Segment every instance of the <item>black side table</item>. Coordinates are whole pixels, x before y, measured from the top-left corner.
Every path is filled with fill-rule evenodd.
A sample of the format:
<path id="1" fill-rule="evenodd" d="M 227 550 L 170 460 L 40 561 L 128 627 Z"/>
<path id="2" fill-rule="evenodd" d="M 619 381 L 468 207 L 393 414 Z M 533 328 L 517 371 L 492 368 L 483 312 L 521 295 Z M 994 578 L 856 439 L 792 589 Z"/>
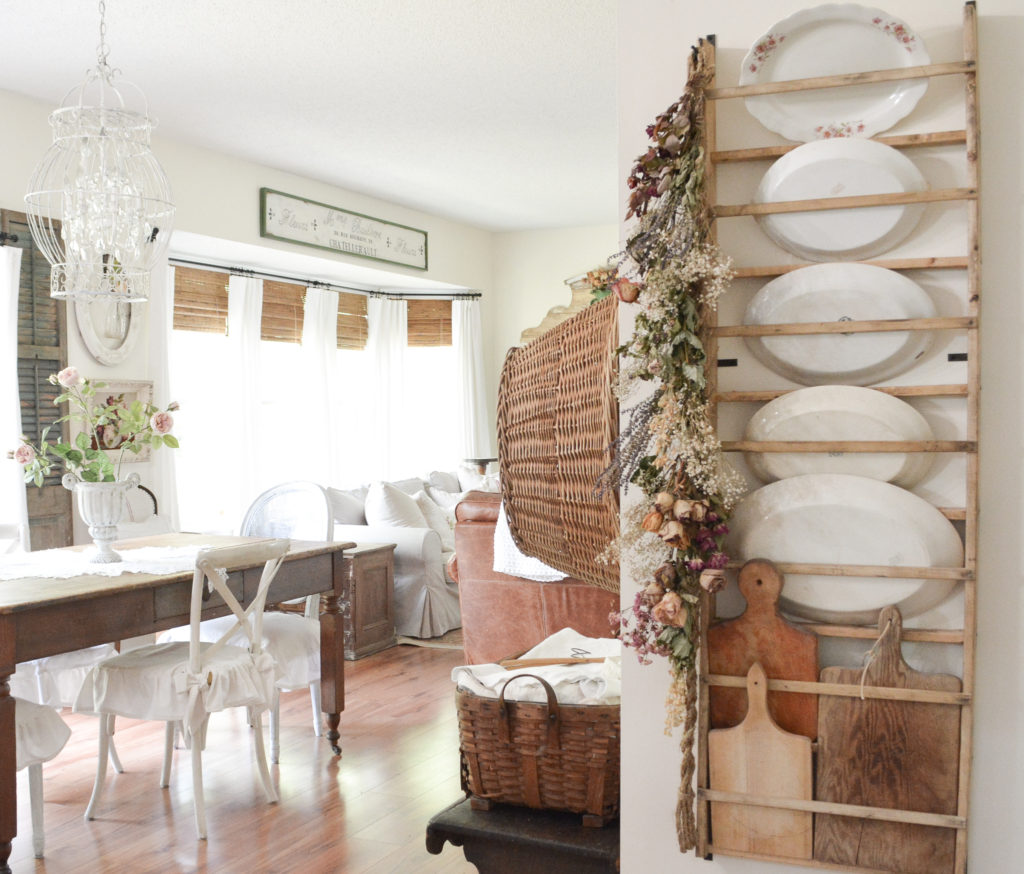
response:
<path id="1" fill-rule="evenodd" d="M 498 805 L 487 811 L 472 810 L 468 797 L 453 804 L 432 817 L 427 826 L 426 847 L 431 854 L 440 854 L 446 841 L 463 848 L 465 858 L 476 866 L 481 874 L 520 874 L 531 871 L 542 871 L 546 874 L 616 874 L 619 870 L 619 821 L 615 820 L 602 828 L 583 827 L 581 815 L 554 811 L 540 811 L 516 806 Z"/>

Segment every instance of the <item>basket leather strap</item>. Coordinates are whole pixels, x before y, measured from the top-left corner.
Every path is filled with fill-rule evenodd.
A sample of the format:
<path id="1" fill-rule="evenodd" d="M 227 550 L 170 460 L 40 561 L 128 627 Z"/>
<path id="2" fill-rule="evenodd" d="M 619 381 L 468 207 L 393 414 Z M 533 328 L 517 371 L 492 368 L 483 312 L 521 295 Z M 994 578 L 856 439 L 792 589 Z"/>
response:
<path id="1" fill-rule="evenodd" d="M 504 683 L 499 694 L 499 738 L 501 742 L 507 745 L 511 744 L 512 734 L 510 709 L 505 699 L 505 695 L 508 685 L 518 679 L 528 677 L 537 680 L 544 689 L 547 699 L 547 734 L 546 743 L 539 748 L 533 755 L 538 756 L 544 755 L 548 751 L 555 751 L 560 749 L 560 742 L 559 729 L 561 716 L 558 702 L 554 691 L 550 684 L 540 676 L 532 674 L 518 674 Z"/>

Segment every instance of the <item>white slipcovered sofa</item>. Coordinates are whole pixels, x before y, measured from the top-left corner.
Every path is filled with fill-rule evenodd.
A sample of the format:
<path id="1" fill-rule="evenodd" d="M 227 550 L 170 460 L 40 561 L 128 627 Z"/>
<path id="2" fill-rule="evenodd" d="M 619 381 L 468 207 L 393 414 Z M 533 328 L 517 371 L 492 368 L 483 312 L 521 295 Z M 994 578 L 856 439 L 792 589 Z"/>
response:
<path id="1" fill-rule="evenodd" d="M 458 588 L 446 574 L 446 562 L 454 551 L 454 509 L 463 494 L 471 489 L 498 491 L 497 476 L 485 476 L 468 469 L 446 472 L 435 471 L 424 478 L 413 478 L 389 482 L 376 482 L 350 489 L 327 488 L 335 519 L 334 540 L 348 540 L 360 543 L 394 543 L 395 621 L 397 635 L 426 639 L 439 636 L 461 625 Z"/>

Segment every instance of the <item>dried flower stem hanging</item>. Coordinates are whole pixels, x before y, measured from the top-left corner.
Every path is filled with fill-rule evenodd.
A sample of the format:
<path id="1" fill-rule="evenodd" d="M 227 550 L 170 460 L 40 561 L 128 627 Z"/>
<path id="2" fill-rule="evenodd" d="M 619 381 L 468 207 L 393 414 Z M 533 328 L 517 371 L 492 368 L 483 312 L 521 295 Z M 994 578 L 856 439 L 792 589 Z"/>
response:
<path id="1" fill-rule="evenodd" d="M 708 316 L 731 278 L 730 265 L 711 237 L 712 214 L 705 195 L 704 92 L 713 80 L 713 69 L 703 44 L 692 51 L 685 93 L 647 129 L 652 145 L 637 161 L 628 181 L 631 192 L 627 217 L 639 219 L 629 236 L 620 272 L 641 286 L 635 333 L 619 351 L 623 358 L 618 393 L 624 407 L 632 407 L 616 447 L 616 461 L 603 476 L 603 487 L 637 485 L 646 499 L 637 511 L 625 513 L 616 548 L 626 570 L 641 584 L 632 606 L 620 615 L 620 637 L 647 664 L 653 655 L 667 655 L 673 676 L 666 704 L 666 732 L 682 725 L 682 769 L 676 820 L 680 849 L 685 852 L 696 845 L 693 785 L 697 689 L 696 664 L 701 593 L 722 587 L 727 558 L 721 550 L 728 514 L 744 491 L 743 479 L 725 464 L 709 412 L 704 341 Z M 644 385 L 655 387 L 641 400 L 636 399 Z"/>

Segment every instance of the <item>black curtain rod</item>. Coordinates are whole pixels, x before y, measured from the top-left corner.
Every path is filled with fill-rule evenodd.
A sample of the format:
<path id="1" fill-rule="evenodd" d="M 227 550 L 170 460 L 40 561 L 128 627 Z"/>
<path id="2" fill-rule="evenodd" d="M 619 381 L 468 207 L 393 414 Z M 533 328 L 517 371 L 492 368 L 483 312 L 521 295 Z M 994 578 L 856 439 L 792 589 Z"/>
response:
<path id="1" fill-rule="evenodd" d="M 17 243 L 19 239 L 17 234 L 11 234 L 4 232 L 0 232 L 0 246 L 5 245 L 8 243 Z"/>
<path id="2" fill-rule="evenodd" d="M 214 263 L 196 261 L 174 257 L 168 259 L 170 264 L 213 270 L 230 274 L 249 276 L 300 284 L 311 287 L 350 292 L 370 296 L 376 296 L 401 299 L 428 299 L 432 298 L 457 300 L 481 298 L 481 293 L 473 291 L 459 292 L 420 292 L 416 291 L 402 292 L 349 286 L 301 277 L 271 273 L 257 270 Z"/>

